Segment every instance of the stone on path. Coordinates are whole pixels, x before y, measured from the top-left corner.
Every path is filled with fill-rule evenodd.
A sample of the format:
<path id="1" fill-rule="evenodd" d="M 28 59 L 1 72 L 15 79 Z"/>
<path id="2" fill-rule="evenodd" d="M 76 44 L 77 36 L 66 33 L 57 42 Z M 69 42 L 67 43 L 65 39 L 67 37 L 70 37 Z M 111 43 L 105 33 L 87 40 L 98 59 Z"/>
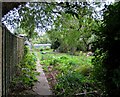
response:
<path id="1" fill-rule="evenodd" d="M 43 71 L 42 66 L 41 64 L 40 66 L 40 62 L 38 59 L 36 68 L 39 73 L 40 71 L 40 75 L 36 77 L 38 78 L 38 82 L 34 83 L 36 84 L 34 85 L 32 90 L 37 94 L 40 95 L 52 95 L 52 93 L 49 86 L 47 79 Z"/>

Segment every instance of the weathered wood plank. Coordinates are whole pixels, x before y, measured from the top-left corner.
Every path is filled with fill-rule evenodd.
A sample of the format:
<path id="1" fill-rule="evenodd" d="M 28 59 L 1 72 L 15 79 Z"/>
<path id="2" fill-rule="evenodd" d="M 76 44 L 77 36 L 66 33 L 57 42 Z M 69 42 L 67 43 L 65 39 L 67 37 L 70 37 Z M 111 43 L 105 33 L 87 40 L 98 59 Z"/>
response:
<path id="1" fill-rule="evenodd" d="M 0 26 L 0 97 L 2 96 L 2 28 Z"/>

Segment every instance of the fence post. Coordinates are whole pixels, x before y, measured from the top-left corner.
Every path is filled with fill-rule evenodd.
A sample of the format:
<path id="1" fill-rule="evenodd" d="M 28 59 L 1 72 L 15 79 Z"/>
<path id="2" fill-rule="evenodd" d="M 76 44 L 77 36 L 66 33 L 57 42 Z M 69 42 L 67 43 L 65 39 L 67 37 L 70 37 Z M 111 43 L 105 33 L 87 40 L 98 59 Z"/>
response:
<path id="1" fill-rule="evenodd" d="M 1 27 L 2 23 L 0 22 L 0 97 L 2 96 L 2 25 Z M 1 21 L 2 15 L 2 2 L 0 2 L 0 19 Z"/>
<path id="2" fill-rule="evenodd" d="M 2 27 L 0 25 L 0 97 L 2 96 Z"/>

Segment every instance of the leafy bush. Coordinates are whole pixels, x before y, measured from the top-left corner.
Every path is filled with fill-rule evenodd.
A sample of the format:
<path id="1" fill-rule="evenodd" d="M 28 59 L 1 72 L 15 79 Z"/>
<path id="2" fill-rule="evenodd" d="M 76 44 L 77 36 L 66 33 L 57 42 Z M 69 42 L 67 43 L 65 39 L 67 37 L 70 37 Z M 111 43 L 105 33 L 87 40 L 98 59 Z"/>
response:
<path id="1" fill-rule="evenodd" d="M 50 48 L 51 47 L 47 46 L 46 45 L 45 50 L 50 50 Z"/>
<path id="2" fill-rule="evenodd" d="M 35 84 L 33 83 L 37 81 L 36 75 L 40 74 L 34 70 L 36 70 L 36 61 L 37 59 L 34 53 L 31 53 L 27 47 L 25 47 L 24 50 L 24 54 L 23 59 L 20 63 L 20 64 L 17 65 L 19 73 L 18 74 L 14 79 L 12 82 L 12 85 L 11 85 L 14 91 L 15 90 L 17 89 L 15 88 L 18 88 L 17 90 L 20 89 L 20 88 L 24 89 L 22 88 L 26 89 L 30 88 Z M 19 86 L 19 88 L 16 86 L 20 85 Z"/>
<path id="3" fill-rule="evenodd" d="M 75 68 L 75 71 L 80 73 L 81 74 L 85 76 L 89 76 L 90 74 L 93 70 L 93 65 L 82 65 L 78 68 Z"/>
<path id="4" fill-rule="evenodd" d="M 79 93 L 84 93 L 85 89 L 87 91 L 92 91 L 92 89 L 90 85 L 92 85 L 93 84 L 91 80 L 85 76 L 77 72 L 68 72 L 68 73 L 61 76 L 61 75 L 57 77 L 58 82 L 55 86 L 55 91 L 56 95 L 61 95 L 68 96 L 69 94 L 69 96 L 78 94 Z"/>
<path id="5" fill-rule="evenodd" d="M 120 12 L 120 2 L 116 2 L 116 3 L 107 7 L 106 8 L 104 12 L 103 19 L 103 25 L 102 23 L 101 27 L 98 32 L 94 33 L 97 35 L 97 39 L 94 45 L 95 53 L 95 58 L 93 59 L 94 71 L 95 71 L 94 74 L 95 80 L 96 78 L 99 83 L 103 83 L 101 85 L 101 87 L 105 87 L 106 95 L 108 97 L 118 97 L 120 92 L 119 78 L 120 78 L 120 45 Z M 101 89 L 104 93 L 104 89 L 102 88 Z"/>

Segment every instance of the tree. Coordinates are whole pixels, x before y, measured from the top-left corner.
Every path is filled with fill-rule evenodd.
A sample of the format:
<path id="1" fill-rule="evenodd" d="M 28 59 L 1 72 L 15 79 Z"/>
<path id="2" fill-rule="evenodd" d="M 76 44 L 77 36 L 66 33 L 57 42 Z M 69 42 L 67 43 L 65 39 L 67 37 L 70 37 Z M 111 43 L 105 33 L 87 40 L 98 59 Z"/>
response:
<path id="1" fill-rule="evenodd" d="M 55 23 L 54 21 L 53 29 L 50 29 L 52 30 L 47 32 L 47 33 L 53 44 L 53 46 L 56 42 L 56 41 L 60 43 L 59 48 L 61 52 L 66 52 L 71 51 L 69 52 L 75 53 L 76 49 L 79 47 L 80 51 L 81 50 L 87 51 L 90 43 L 92 42 L 92 39 L 90 38 L 94 38 L 92 34 L 94 30 L 98 28 L 98 27 L 97 23 L 98 24 L 89 14 L 85 13 L 80 14 L 81 10 L 85 10 L 83 9 L 81 9 L 77 16 L 77 17 L 74 15 L 70 13 L 62 13 L 58 18 L 57 16 Z M 55 48 L 57 49 L 56 46 Z M 89 9 L 85 9 L 87 10 Z M 86 12 L 88 11 L 84 11 Z"/>
<path id="2" fill-rule="evenodd" d="M 46 31 L 50 29 L 48 28 L 52 25 L 53 25 L 55 18 L 63 13 L 68 14 L 72 14 L 70 15 L 74 16 L 79 19 L 79 23 L 81 17 L 87 14 L 92 14 L 92 11 L 89 11 L 93 8 L 86 2 L 55 2 L 50 2 L 52 3 L 46 2 L 29 2 L 26 4 L 23 5 L 25 6 L 20 6 L 16 9 L 14 9 L 11 11 L 6 15 L 4 17 L 2 21 L 7 25 L 12 25 L 10 26 L 14 29 L 19 28 L 23 29 L 28 36 L 28 37 L 32 37 L 35 29 L 44 29 Z M 79 29 L 81 26 L 82 25 L 79 25 Z M 85 10 L 88 9 L 89 7 L 89 10 Z M 6 2 L 5 4 L 7 4 Z"/>

